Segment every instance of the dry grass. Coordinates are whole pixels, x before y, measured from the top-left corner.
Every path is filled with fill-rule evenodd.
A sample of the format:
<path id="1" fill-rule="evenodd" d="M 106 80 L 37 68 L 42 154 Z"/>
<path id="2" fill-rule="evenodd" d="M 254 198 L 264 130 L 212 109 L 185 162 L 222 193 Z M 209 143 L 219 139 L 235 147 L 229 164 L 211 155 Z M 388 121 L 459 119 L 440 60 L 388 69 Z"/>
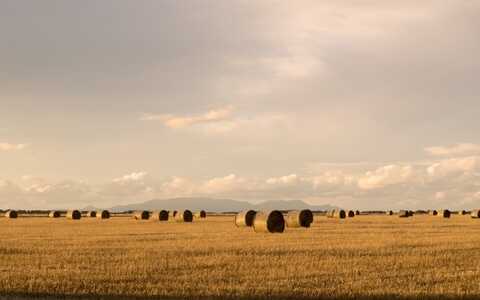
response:
<path id="1" fill-rule="evenodd" d="M 475 298 L 480 296 L 480 222 L 467 216 L 454 215 L 449 219 L 421 216 L 406 219 L 383 216 L 360 216 L 345 220 L 317 217 L 310 229 L 288 229 L 282 234 L 255 234 L 251 228 L 236 228 L 232 217 L 210 217 L 203 221 L 190 223 L 136 221 L 130 218 L 115 218 L 105 221 L 89 218 L 74 222 L 64 219 L 36 218 L 0 219 L 0 298 L 58 297 L 65 298 L 75 295 L 93 299 L 122 299 L 127 295 L 141 298 L 194 299 L 252 298 L 279 299 L 293 298 L 304 299 L 330 299 L 338 297 L 346 299 L 392 298 L 407 299 L 414 296 L 432 300 L 436 296 Z"/>

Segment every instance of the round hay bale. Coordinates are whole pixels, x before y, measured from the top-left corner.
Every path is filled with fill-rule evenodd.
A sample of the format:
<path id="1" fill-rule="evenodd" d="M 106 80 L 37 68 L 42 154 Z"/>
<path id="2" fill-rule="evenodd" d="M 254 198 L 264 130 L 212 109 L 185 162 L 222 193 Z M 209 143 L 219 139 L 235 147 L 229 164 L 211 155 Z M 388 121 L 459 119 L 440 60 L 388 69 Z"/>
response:
<path id="1" fill-rule="evenodd" d="M 109 219 L 110 217 L 110 212 L 107 210 L 100 210 L 96 212 L 96 218 L 99 219 Z"/>
<path id="2" fill-rule="evenodd" d="M 169 217 L 169 215 L 168 211 L 164 210 L 159 210 L 161 211 L 155 211 L 151 213 L 150 219 L 156 221 L 168 221 Z"/>
<path id="3" fill-rule="evenodd" d="M 400 210 L 398 214 L 399 217 L 403 218 L 407 218 L 411 216 L 410 212 L 407 210 Z"/>
<path id="4" fill-rule="evenodd" d="M 192 222 L 193 220 L 193 215 L 191 211 L 189 210 L 179 210 L 175 216 L 175 221 L 180 222 Z"/>
<path id="5" fill-rule="evenodd" d="M 276 209 L 271 211 L 258 212 L 255 217 L 253 227 L 255 232 L 279 233 L 284 232 L 285 228 L 285 221 L 282 213 Z"/>
<path id="6" fill-rule="evenodd" d="M 69 210 L 68 212 L 67 210 L 66 217 L 68 219 L 77 220 L 81 219 L 81 215 L 80 211 L 76 210 Z"/>
<path id="7" fill-rule="evenodd" d="M 390 211 L 387 211 L 386 214 L 390 216 L 394 215 L 394 213 L 391 209 Z"/>
<path id="8" fill-rule="evenodd" d="M 339 209 L 337 209 L 333 211 L 333 216 L 334 218 L 338 218 L 342 219 L 346 218 L 346 214 L 345 210 Z"/>
<path id="9" fill-rule="evenodd" d="M 59 211 L 50 211 L 49 213 L 49 217 L 52 218 L 59 218 L 61 214 L 60 213 Z"/>
<path id="10" fill-rule="evenodd" d="M 459 215 L 466 215 L 469 213 L 465 210 L 461 210 L 460 212 L 459 210 Z"/>
<path id="11" fill-rule="evenodd" d="M 441 216 L 444 218 L 450 218 L 451 214 L 451 212 L 447 209 L 443 210 L 441 210 L 439 214 Z"/>
<path id="12" fill-rule="evenodd" d="M 97 212 L 95 211 L 89 211 L 85 213 L 85 217 L 94 218 L 96 218 L 97 214 Z"/>
<path id="13" fill-rule="evenodd" d="M 176 215 L 177 215 L 178 211 L 176 210 L 172 210 L 174 211 L 169 211 L 169 218 L 170 220 L 174 220 Z"/>
<path id="14" fill-rule="evenodd" d="M 256 213 L 254 210 L 247 210 L 245 211 L 240 212 L 236 215 L 235 216 L 235 225 L 238 227 L 249 227 L 253 226 L 254 221 Z"/>
<path id="15" fill-rule="evenodd" d="M 150 215 L 151 214 L 147 211 L 138 211 L 134 212 L 133 218 L 137 220 L 148 220 Z"/>
<path id="16" fill-rule="evenodd" d="M 355 213 L 355 215 L 360 215 L 360 211 L 358 210 L 356 210 Z"/>
<path id="17" fill-rule="evenodd" d="M 296 211 L 292 211 L 288 212 L 286 219 L 286 223 L 287 227 L 294 228 L 302 227 L 309 228 L 314 218 L 313 214 L 311 210 L 305 209 L 306 210 Z"/>
<path id="18" fill-rule="evenodd" d="M 202 211 L 195 212 L 194 216 L 196 217 L 194 218 L 206 218 L 206 212 L 204 210 L 200 210 Z"/>
<path id="19" fill-rule="evenodd" d="M 5 214 L 5 216 L 6 218 L 15 219 L 18 217 L 18 213 L 14 210 L 8 210 Z"/>
<path id="20" fill-rule="evenodd" d="M 433 216 L 437 216 L 438 215 L 438 211 L 436 210 L 431 210 L 430 209 L 429 214 Z"/>
<path id="21" fill-rule="evenodd" d="M 355 217 L 355 212 L 351 210 L 349 210 L 347 214 L 349 218 L 351 218 Z"/>
<path id="22" fill-rule="evenodd" d="M 480 211 L 478 208 L 477 210 L 473 210 L 470 215 L 472 219 L 473 218 L 480 218 Z"/>

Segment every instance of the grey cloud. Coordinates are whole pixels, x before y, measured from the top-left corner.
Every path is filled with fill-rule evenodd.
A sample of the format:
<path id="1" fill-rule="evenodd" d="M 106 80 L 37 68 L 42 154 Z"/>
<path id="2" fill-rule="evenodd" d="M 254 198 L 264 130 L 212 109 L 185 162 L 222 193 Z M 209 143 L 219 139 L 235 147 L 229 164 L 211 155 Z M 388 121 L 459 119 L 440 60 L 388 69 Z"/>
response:
<path id="1" fill-rule="evenodd" d="M 36 147 L 23 151 L 0 152 L 1 178 L 17 178 L 25 174 L 40 174 L 60 182 L 62 178 L 89 178 L 89 189 L 58 186 L 48 194 L 55 201 L 70 188 L 72 199 L 77 192 L 85 195 L 80 201 L 128 201 L 144 197 L 201 193 L 207 181 L 234 175 L 233 182 L 244 179 L 252 188 L 231 190 L 230 195 L 241 198 L 296 197 L 317 201 L 345 203 L 376 207 L 391 205 L 402 201 L 420 206 L 440 200 L 453 205 L 469 197 L 470 205 L 475 205 L 476 171 L 454 171 L 455 161 L 441 162 L 441 158 L 478 155 L 468 144 L 478 145 L 479 87 L 477 83 L 480 65 L 476 56 L 480 49 L 479 3 L 475 1 L 404 1 L 400 2 L 370 1 L 359 4 L 350 1 L 281 3 L 277 1 L 248 2 L 240 1 L 83 1 L 79 3 L 49 0 L 38 3 L 6 0 L 0 3 L 0 128 L 10 128 L 0 137 L 6 141 L 27 141 Z M 104 180 L 133 169 L 144 170 L 152 176 L 143 182 L 118 183 Z M 205 112 L 230 105 L 236 108 L 230 119 L 205 123 Z M 264 180 L 294 173 L 301 178 L 295 185 L 267 185 Z M 168 120 L 192 125 L 192 130 L 172 130 L 164 126 Z M 161 117 L 164 123 L 138 121 L 142 112 L 151 117 Z M 403 178 L 395 169 L 412 166 L 412 177 Z M 434 163 L 441 176 L 430 176 L 426 169 Z M 34 195 L 33 189 L 27 197 L 49 201 L 47 196 Z M 311 161 L 330 163 L 319 167 L 311 168 Z M 24 191 L 10 191 L 25 199 Z M 367 163 L 362 166 L 350 166 L 358 161 Z M 172 182 L 152 178 L 173 178 Z M 393 171 L 384 168 L 395 164 Z"/>

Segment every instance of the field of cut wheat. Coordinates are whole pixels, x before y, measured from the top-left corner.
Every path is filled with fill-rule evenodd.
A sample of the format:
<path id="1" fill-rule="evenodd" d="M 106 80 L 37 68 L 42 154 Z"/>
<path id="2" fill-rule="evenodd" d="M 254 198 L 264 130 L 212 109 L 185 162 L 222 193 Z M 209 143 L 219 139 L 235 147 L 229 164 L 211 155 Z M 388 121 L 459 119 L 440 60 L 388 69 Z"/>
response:
<path id="1" fill-rule="evenodd" d="M 466 216 L 455 215 L 448 219 L 424 215 L 404 219 L 393 216 L 358 216 L 343 220 L 316 216 L 311 228 L 288 229 L 282 234 L 255 233 L 251 228 L 236 228 L 232 216 L 209 216 L 205 219 L 187 223 L 140 221 L 124 217 L 116 217 L 106 220 L 87 218 L 76 220 L 41 218 L 0 219 L 0 298 L 25 299 L 29 298 L 98 299 L 121 299 L 125 297 L 175 299 L 354 299 L 467 298 L 480 298 L 480 221 Z"/>

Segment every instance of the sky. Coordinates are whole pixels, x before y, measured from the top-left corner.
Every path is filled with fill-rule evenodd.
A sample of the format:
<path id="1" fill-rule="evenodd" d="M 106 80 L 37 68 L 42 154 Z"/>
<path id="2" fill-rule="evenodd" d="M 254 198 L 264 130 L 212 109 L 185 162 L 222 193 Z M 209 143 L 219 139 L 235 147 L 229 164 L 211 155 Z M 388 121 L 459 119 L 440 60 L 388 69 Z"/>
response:
<path id="1" fill-rule="evenodd" d="M 89 205 L 100 207 L 139 202 L 155 198 L 200 197 L 226 198 L 251 201 L 300 199 L 312 204 L 327 204 L 356 209 L 480 208 L 480 59 L 480 1 L 346 1 L 223 1 L 195 0 L 191 1 L 55 0 L 34 1 L 0 0 L 0 208 L 79 208 Z"/>

